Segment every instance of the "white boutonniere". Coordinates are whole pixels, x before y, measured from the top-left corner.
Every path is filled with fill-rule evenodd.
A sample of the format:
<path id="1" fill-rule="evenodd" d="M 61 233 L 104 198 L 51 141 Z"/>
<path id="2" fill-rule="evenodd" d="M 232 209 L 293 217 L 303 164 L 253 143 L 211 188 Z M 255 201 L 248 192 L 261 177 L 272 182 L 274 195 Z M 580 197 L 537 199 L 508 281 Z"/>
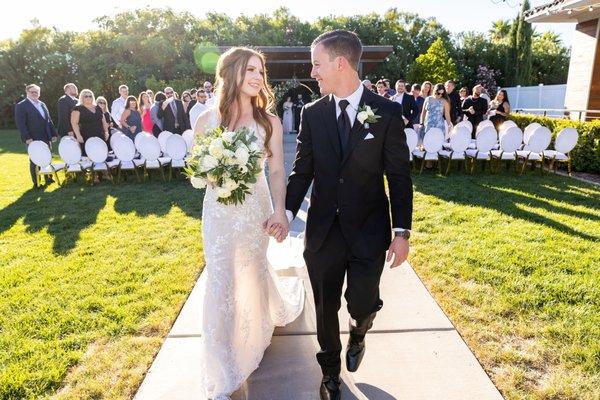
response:
<path id="1" fill-rule="evenodd" d="M 376 123 L 381 116 L 376 114 L 377 109 L 372 109 L 369 105 L 364 105 L 358 109 L 357 118 L 359 122 L 367 127 L 367 123 L 368 124 Z"/>

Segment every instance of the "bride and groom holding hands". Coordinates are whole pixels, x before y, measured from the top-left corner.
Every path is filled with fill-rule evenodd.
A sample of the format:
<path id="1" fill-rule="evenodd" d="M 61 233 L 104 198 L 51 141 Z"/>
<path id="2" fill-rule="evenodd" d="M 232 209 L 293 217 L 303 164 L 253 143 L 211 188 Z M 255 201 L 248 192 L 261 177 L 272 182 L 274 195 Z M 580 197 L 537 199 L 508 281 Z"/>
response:
<path id="1" fill-rule="evenodd" d="M 386 260 L 395 268 L 407 259 L 412 215 L 412 185 L 401 105 L 364 89 L 358 76 L 358 66 L 362 51 L 360 39 L 353 32 L 338 30 L 321 34 L 311 45 L 312 78 L 316 79 L 323 97 L 303 108 L 293 171 L 285 184 L 282 124 L 270 111 L 274 104 L 273 94 L 267 83 L 264 55 L 247 48 L 232 48 L 222 55 L 216 68 L 217 102 L 199 117 L 194 129 L 199 135 L 220 125 L 233 129 L 245 126 L 255 132 L 268 164 L 268 179 L 263 169 L 243 203 L 235 206 L 220 203 L 214 189 L 208 186 L 204 199 L 202 228 L 206 265 L 201 277 L 202 298 L 201 381 L 205 396 L 211 399 L 228 399 L 258 366 L 270 342 L 275 326 L 287 325 L 301 314 L 304 303 L 304 289 L 301 279 L 277 276 L 267 258 L 269 235 L 280 241 L 284 240 L 311 184 L 312 188 L 306 224 L 304 256 L 314 297 L 319 349 L 316 357 L 323 374 L 319 390 L 321 399 L 341 399 L 340 377 L 342 356 L 349 372 L 357 371 L 365 352 L 365 337 L 383 303 L 379 293 L 379 282 Z M 345 277 L 348 285 L 344 295 L 348 303 L 350 336 L 343 355 L 338 316 Z M 389 189 L 389 200 L 385 190 L 384 175 Z"/>

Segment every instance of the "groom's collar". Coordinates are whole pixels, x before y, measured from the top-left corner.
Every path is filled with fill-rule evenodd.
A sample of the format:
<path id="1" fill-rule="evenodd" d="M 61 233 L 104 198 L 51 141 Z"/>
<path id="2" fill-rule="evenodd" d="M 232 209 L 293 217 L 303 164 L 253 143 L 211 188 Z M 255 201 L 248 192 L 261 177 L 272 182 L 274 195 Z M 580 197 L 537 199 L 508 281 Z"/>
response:
<path id="1" fill-rule="evenodd" d="M 335 103 L 336 107 L 338 107 L 339 101 L 344 99 L 348 101 L 350 106 L 355 110 L 357 111 L 359 107 L 362 96 L 364 91 L 364 87 L 360 81 L 358 87 L 353 93 L 348 96 L 344 98 L 341 98 L 335 95 L 332 95 L 333 100 Z"/>

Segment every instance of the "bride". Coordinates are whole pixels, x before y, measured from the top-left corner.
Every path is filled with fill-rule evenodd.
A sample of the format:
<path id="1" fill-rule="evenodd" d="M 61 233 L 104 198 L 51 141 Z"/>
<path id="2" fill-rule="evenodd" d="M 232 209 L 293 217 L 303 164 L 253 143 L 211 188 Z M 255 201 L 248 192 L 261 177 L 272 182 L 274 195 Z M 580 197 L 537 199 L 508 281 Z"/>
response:
<path id="1" fill-rule="evenodd" d="M 285 179 L 282 126 L 278 118 L 270 112 L 274 104 L 273 94 L 267 83 L 264 55 L 251 49 L 236 47 L 228 50 L 219 59 L 216 72 L 216 100 L 211 108 L 199 116 L 194 128 L 195 133 L 203 134 L 209 129 L 221 126 L 234 130 L 240 127 L 246 127 L 253 131 L 264 150 L 264 162 L 269 164 L 269 185 L 263 170 L 242 205 L 225 205 L 218 202 L 214 189 L 207 187 L 203 204 L 202 229 L 206 265 L 200 281 L 203 296 L 201 349 L 202 353 L 202 385 L 205 396 L 211 399 L 228 399 L 259 365 L 265 350 L 270 343 L 275 326 L 283 326 L 295 320 L 301 312 L 304 304 L 304 288 L 300 279 L 292 277 L 278 277 L 266 258 L 269 239 L 262 222 L 270 220 L 267 230 L 274 233 L 280 243 L 287 234 L 289 227 L 285 211 Z"/>

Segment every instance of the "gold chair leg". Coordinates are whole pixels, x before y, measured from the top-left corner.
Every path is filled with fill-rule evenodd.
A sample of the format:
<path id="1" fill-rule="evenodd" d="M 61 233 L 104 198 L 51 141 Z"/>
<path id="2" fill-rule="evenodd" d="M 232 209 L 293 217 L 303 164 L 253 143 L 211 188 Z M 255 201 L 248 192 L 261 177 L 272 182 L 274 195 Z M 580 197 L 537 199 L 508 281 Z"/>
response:
<path id="1" fill-rule="evenodd" d="M 425 162 L 425 156 L 421 161 L 421 165 L 420 169 L 419 174 L 422 174 L 424 168 Z"/>
<path id="2" fill-rule="evenodd" d="M 448 162 L 445 174 L 446 177 L 449 173 L 451 166 L 452 159 L 450 158 L 448 158 L 447 162 Z"/>

